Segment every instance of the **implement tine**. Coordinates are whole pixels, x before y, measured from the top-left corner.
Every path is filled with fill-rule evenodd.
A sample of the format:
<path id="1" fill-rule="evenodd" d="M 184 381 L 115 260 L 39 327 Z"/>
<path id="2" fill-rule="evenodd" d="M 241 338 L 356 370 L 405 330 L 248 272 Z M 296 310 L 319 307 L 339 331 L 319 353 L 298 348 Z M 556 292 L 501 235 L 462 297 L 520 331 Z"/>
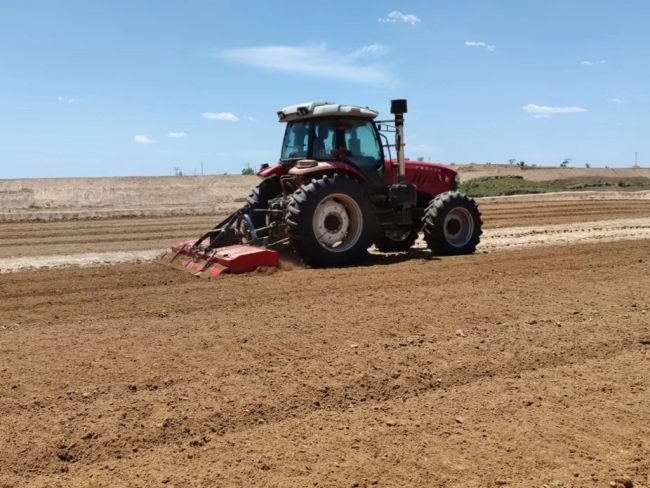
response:
<path id="1" fill-rule="evenodd" d="M 183 250 L 188 247 L 188 243 L 185 243 L 172 258 L 169 262 L 170 264 L 181 254 Z"/>
<path id="2" fill-rule="evenodd" d="M 201 268 L 199 272 L 203 272 L 204 271 L 210 266 L 211 262 L 211 261 L 217 253 L 219 249 L 215 249 L 212 253 L 209 258 L 206 258 L 206 261 L 202 268 Z"/>

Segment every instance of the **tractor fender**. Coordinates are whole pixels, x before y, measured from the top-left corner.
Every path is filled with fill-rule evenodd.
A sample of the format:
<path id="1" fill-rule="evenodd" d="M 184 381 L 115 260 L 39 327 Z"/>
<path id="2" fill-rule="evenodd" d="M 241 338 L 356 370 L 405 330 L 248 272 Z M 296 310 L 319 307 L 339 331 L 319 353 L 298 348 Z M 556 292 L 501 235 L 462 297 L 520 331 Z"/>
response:
<path id="1" fill-rule="evenodd" d="M 299 177 L 304 178 L 307 176 L 316 176 L 317 174 L 330 173 L 334 172 L 348 175 L 362 184 L 367 186 L 367 181 L 363 174 L 351 165 L 341 162 L 324 162 L 306 161 L 307 164 L 302 165 L 299 163 L 288 171 L 289 175 L 299 176 Z"/>
<path id="2" fill-rule="evenodd" d="M 262 169 L 255 174 L 260 177 L 265 178 L 273 176 L 277 176 L 279 177 L 285 175 L 285 167 L 281 164 L 275 164 L 277 165 L 270 166 L 266 165 L 266 166 L 263 165 Z"/>

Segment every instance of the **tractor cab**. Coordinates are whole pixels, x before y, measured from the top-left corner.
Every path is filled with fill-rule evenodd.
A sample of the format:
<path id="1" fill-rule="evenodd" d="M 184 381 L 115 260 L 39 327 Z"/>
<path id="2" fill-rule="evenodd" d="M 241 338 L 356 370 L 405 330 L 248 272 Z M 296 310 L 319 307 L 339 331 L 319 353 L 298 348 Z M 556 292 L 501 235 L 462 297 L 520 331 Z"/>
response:
<path id="1" fill-rule="evenodd" d="M 313 102 L 288 107 L 278 112 L 280 122 L 287 122 L 282 146 L 280 161 L 283 165 L 294 166 L 300 161 L 313 161 L 317 163 L 345 163 L 356 169 L 377 193 L 384 189 L 385 157 L 378 130 L 373 120 L 379 113 L 368 108 L 348 105 L 342 105 L 326 102 Z"/>

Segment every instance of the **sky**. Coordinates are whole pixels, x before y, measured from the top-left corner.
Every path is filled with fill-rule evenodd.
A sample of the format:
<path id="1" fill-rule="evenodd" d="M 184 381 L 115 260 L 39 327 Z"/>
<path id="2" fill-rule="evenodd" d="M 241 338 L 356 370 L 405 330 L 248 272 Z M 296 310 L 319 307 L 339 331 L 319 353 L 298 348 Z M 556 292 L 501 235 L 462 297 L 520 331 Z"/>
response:
<path id="1" fill-rule="evenodd" d="M 277 110 L 296 103 L 322 101 L 367 106 L 380 112 L 380 118 L 389 118 L 390 99 L 408 99 L 405 127 L 406 156 L 444 163 L 505 163 L 511 159 L 537 165 L 558 166 L 567 157 L 573 167 L 632 167 L 637 151 L 639 166 L 650 166 L 650 55 L 650 32 L 647 28 L 650 6 L 648 0 L 421 0 L 325 1 L 321 2 L 252 0 L 4 0 L 0 8 L 0 178 L 170 175 L 177 168 L 186 174 L 205 174 L 240 173 L 243 167 L 277 163 L 285 126 L 277 121 Z"/>

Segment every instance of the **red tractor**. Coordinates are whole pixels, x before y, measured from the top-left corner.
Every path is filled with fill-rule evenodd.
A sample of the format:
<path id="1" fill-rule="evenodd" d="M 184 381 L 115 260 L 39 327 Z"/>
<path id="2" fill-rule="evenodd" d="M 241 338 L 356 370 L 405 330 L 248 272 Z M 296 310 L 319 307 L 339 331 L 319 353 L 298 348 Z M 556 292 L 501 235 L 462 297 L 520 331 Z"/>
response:
<path id="1" fill-rule="evenodd" d="M 481 237 L 481 215 L 474 200 L 457 191 L 459 176 L 454 170 L 439 164 L 405 160 L 403 129 L 407 100 L 392 100 L 391 105 L 392 120 L 375 121 L 378 113 L 366 107 L 317 102 L 294 105 L 278 111 L 279 122 L 287 123 L 279 162 L 272 166 L 265 164 L 257 174 L 263 179 L 248 198 L 247 204 L 197 240 L 187 241 L 172 247 L 172 262 L 181 256 L 181 265 L 197 274 L 210 270 L 211 276 L 226 272 L 248 272 L 260 266 L 275 266 L 279 263 L 277 250 L 290 249 L 311 267 L 336 266 L 357 263 L 373 244 L 381 252 L 406 251 L 414 245 L 421 230 L 429 250 L 439 255 L 472 254 Z M 390 144 L 385 133 L 395 133 L 395 144 Z M 391 147 L 397 155 L 392 158 Z"/>

